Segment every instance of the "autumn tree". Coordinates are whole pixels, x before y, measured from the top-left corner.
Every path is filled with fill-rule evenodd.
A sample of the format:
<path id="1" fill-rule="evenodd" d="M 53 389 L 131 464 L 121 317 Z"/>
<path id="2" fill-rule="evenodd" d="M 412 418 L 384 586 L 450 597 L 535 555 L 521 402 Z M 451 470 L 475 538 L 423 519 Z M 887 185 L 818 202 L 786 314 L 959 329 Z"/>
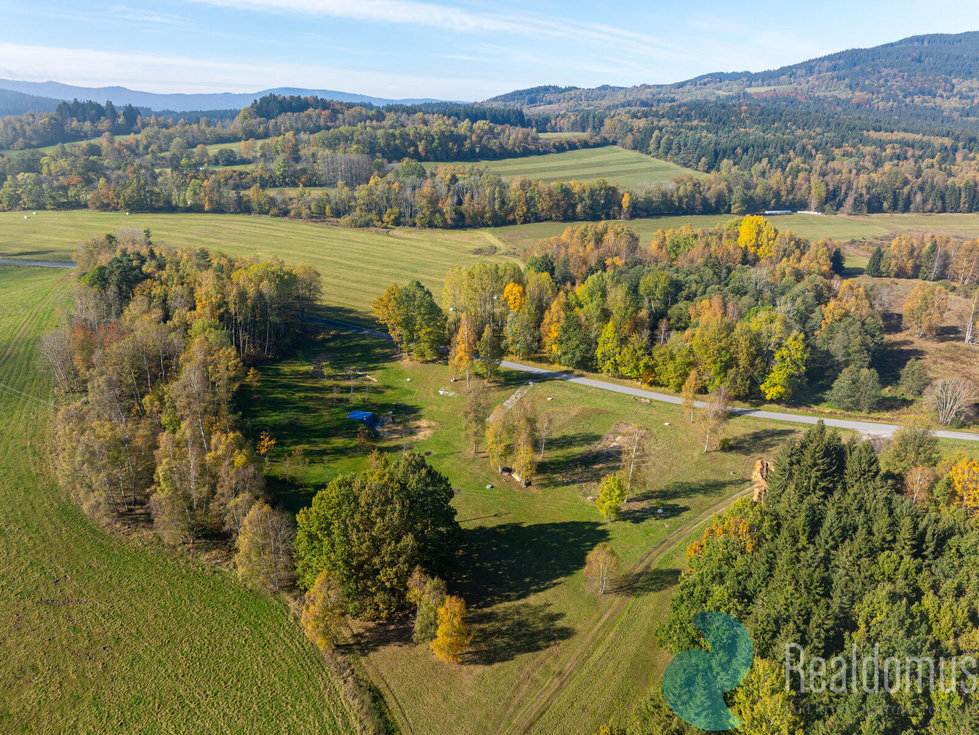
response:
<path id="1" fill-rule="evenodd" d="M 803 335 L 797 332 L 787 339 L 775 354 L 773 366 L 761 387 L 763 394 L 767 400 L 786 401 L 790 400 L 805 376 L 806 368 L 810 353 Z"/>
<path id="2" fill-rule="evenodd" d="M 420 568 L 416 568 L 408 582 L 407 601 L 415 606 L 415 618 L 413 634 L 413 640 L 417 643 L 427 643 L 435 639 L 438 629 L 438 621 L 437 614 L 439 609 L 443 604 L 447 595 L 445 582 L 437 577 L 431 577 L 424 573 Z"/>
<path id="3" fill-rule="evenodd" d="M 901 427 L 895 432 L 882 456 L 882 463 L 885 468 L 891 471 L 903 476 L 913 467 L 933 467 L 940 460 L 940 450 L 937 437 L 926 423 L 917 421 Z"/>
<path id="4" fill-rule="evenodd" d="M 451 566 L 459 540 L 459 529 L 451 502 L 454 494 L 447 478 L 435 470 L 419 454 L 407 453 L 391 458 L 374 452 L 366 472 L 340 475 L 332 480 L 297 517 L 297 535 L 294 547 L 299 584 L 308 589 L 323 569 L 329 570 L 341 586 L 347 613 L 373 619 L 384 619 L 405 607 L 408 581 L 417 566 L 428 573 L 443 575 Z"/>
<path id="5" fill-rule="evenodd" d="M 497 467 L 499 472 L 503 472 L 503 463 L 509 455 L 512 442 L 510 425 L 505 409 L 501 406 L 496 406 L 486 423 L 485 432 L 485 441 L 486 451 L 490 458 Z"/>
<path id="6" fill-rule="evenodd" d="M 600 543 L 587 554 L 584 572 L 585 579 L 599 594 L 604 595 L 614 587 L 617 583 L 619 571 L 619 559 L 609 544 L 605 543 Z"/>
<path id="7" fill-rule="evenodd" d="M 301 624 L 306 636 L 325 652 L 332 651 L 341 638 L 344 618 L 344 603 L 341 586 L 329 570 L 325 569 L 317 575 L 314 582 L 305 595 L 301 618 Z"/>
<path id="8" fill-rule="evenodd" d="M 976 403 L 979 398 L 979 391 L 972 382 L 964 378 L 949 378 L 935 381 L 923 392 L 926 405 L 934 411 L 940 424 L 948 426 L 955 422 L 967 423 L 974 416 Z"/>
<path id="9" fill-rule="evenodd" d="M 455 373 L 461 371 L 465 373 L 468 387 L 470 380 L 470 370 L 476 355 L 477 347 L 477 338 L 469 313 L 463 313 L 460 317 L 459 327 L 454 335 L 449 355 L 449 363 Z"/>
<path id="10" fill-rule="evenodd" d="M 928 337 L 933 338 L 937 335 L 943 321 L 948 305 L 949 292 L 945 288 L 933 283 L 921 283 L 914 289 L 905 302 L 903 309 L 903 317 L 905 326 L 912 330 L 918 338 Z"/>
<path id="11" fill-rule="evenodd" d="M 430 291 L 415 279 L 403 287 L 393 285 L 372 303 L 376 318 L 387 327 L 389 334 L 403 352 L 421 360 L 432 360 L 438 355 L 438 350 L 447 344 L 446 327 L 446 318 Z"/>
<path id="12" fill-rule="evenodd" d="M 768 733 L 782 735 L 802 735 L 805 731 L 792 694 L 787 691 L 785 668 L 778 663 L 756 657 L 743 682 L 737 688 L 732 699 L 732 711 L 743 724 L 738 728 L 747 733 Z"/>
<path id="13" fill-rule="evenodd" d="M 698 370 L 695 369 L 690 371 L 684 384 L 681 393 L 683 409 L 689 413 L 689 418 L 691 424 L 694 420 L 694 414 L 697 394 L 701 387 L 701 381 Z"/>
<path id="14" fill-rule="evenodd" d="M 596 505 L 601 516 L 610 522 L 616 520 L 621 516 L 622 506 L 627 497 L 627 491 L 625 485 L 619 477 L 614 475 L 608 475 L 601 480 L 596 501 Z"/>
<path id="15" fill-rule="evenodd" d="M 721 386 L 711 394 L 705 406 L 701 419 L 701 426 L 704 436 L 704 453 L 708 452 L 710 448 L 719 446 L 725 423 L 729 417 L 730 409 L 729 395 L 726 387 Z"/>
<path id="16" fill-rule="evenodd" d="M 479 438 L 485 435 L 487 428 L 487 411 L 488 395 L 485 385 L 482 381 L 477 381 L 468 385 L 463 394 L 464 400 L 463 418 L 466 433 L 472 440 L 472 450 L 475 455 L 477 451 Z"/>
<path id="17" fill-rule="evenodd" d="M 466 606 L 461 597 L 447 595 L 438 610 L 437 615 L 437 632 L 430 645 L 437 658 L 450 663 L 459 663 L 470 648 L 473 636 L 465 619 L 466 613 Z"/>
<path id="18" fill-rule="evenodd" d="M 968 311 L 968 315 L 964 332 L 964 340 L 966 344 L 974 344 L 979 343 L 979 288 L 976 288 L 972 301 L 971 306 Z"/>
<path id="19" fill-rule="evenodd" d="M 290 517 L 283 512 L 272 509 L 266 502 L 260 501 L 254 504 L 246 516 L 237 540 L 237 552 L 234 558 L 234 563 L 242 580 L 251 585 L 272 591 L 279 591 L 291 583 L 293 574 L 292 543 L 295 534 L 294 525 Z"/>
<path id="20" fill-rule="evenodd" d="M 537 437 L 537 427 L 536 422 L 529 412 L 524 410 L 517 422 L 513 450 L 513 472 L 520 480 L 524 487 L 530 484 L 533 479 L 539 460 L 535 444 Z"/>
<path id="21" fill-rule="evenodd" d="M 904 487 L 905 493 L 914 503 L 925 502 L 929 499 L 930 493 L 937 479 L 936 471 L 929 467 L 922 467 L 911 467 L 904 476 Z"/>
<path id="22" fill-rule="evenodd" d="M 479 362 L 488 379 L 492 380 L 497 374 L 502 358 L 502 354 L 500 342 L 492 325 L 487 324 L 478 345 L 479 351 Z"/>
<path id="23" fill-rule="evenodd" d="M 637 465 L 642 463 L 646 447 L 646 434 L 645 430 L 640 428 L 635 430 L 629 438 L 627 445 L 623 454 L 624 473 L 626 476 L 626 487 L 627 497 L 631 491 L 633 476 Z"/>
<path id="24" fill-rule="evenodd" d="M 950 469 L 948 477 L 952 485 L 954 502 L 966 508 L 972 514 L 979 512 L 979 461 L 963 458 Z"/>

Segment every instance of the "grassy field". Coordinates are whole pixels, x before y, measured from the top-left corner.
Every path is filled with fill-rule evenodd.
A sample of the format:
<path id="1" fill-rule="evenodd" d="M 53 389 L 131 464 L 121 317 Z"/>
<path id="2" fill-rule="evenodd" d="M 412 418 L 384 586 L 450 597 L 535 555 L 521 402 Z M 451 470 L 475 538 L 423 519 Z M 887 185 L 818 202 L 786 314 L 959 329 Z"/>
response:
<path id="1" fill-rule="evenodd" d="M 553 417 L 540 479 L 526 489 L 499 475 L 484 454 L 473 455 L 461 427 L 461 384 L 450 382 L 447 366 L 404 362 L 392 356 L 390 342 L 339 333 L 322 336 L 288 361 L 262 368 L 262 384 L 247 400 L 253 434 L 267 430 L 281 442 L 274 470 L 282 477 L 273 485 L 287 508 L 296 509 L 308 503 L 315 489 L 336 474 L 364 467 L 367 457 L 355 448 L 356 422 L 343 418 L 352 409 L 366 409 L 395 418 L 377 444 L 397 450 L 405 439 L 448 476 L 458 492 L 454 503 L 465 535 L 461 573 L 449 585 L 466 598 L 477 638 L 474 654 L 460 667 L 438 663 L 424 647 L 411 644 L 407 627 L 363 627 L 362 661 L 381 687 L 404 732 L 452 734 L 497 732 L 590 733 L 609 718 L 626 712 L 651 688 L 667 658 L 655 645 L 655 627 L 667 610 L 670 591 L 683 565 L 684 542 L 656 563 L 643 585 L 628 593 L 600 597 L 585 590 L 582 576 L 585 554 L 600 541 L 612 543 L 626 571 L 639 564 L 656 545 L 746 486 L 755 457 L 769 454 L 795 428 L 739 417 L 730 423 L 731 452 L 702 454 L 698 431 L 674 406 L 641 404 L 631 399 L 565 383 L 537 383 L 520 399 Z M 623 521 L 605 524 L 588 498 L 602 475 L 620 470 L 622 445 L 638 426 L 649 433 L 649 457 L 638 469 Z M 524 385 L 527 376 L 506 372 L 491 394 L 498 403 Z M 281 463 L 282 453 L 301 447 L 310 464 L 297 480 Z M 313 378 L 310 368 L 315 357 L 329 361 L 329 379 Z M 609 610 L 614 613 L 603 625 L 595 627 Z M 563 685 L 544 696 L 558 679 Z"/>
<path id="2" fill-rule="evenodd" d="M 979 237 L 979 214 L 952 214 L 930 215 L 905 214 L 899 215 L 811 215 L 794 214 L 770 217 L 771 221 L 778 230 L 790 231 L 812 240 L 828 238 L 838 241 L 885 238 L 899 233 L 920 231 L 939 232 L 966 238 Z M 641 241 L 648 242 L 659 229 L 678 228 L 688 222 L 694 229 L 712 228 L 731 219 L 732 215 L 699 215 L 632 219 L 625 223 L 639 232 Z M 495 228 L 491 232 L 512 247 L 523 249 L 539 239 L 561 234 L 566 227 L 577 223 L 544 222 Z"/>
<path id="3" fill-rule="evenodd" d="M 504 245 L 483 231 L 443 231 L 402 228 L 394 230 L 357 230 L 276 218 L 201 214 L 132 214 L 70 211 L 66 212 L 42 212 L 25 220 L 23 213 L 0 213 L 0 258 L 37 259 L 67 261 L 79 241 L 124 228 L 151 229 L 155 241 L 178 247 L 206 247 L 240 255 L 277 256 L 288 263 L 309 262 L 324 275 L 324 303 L 367 313 L 372 300 L 393 282 L 417 278 L 441 299 L 442 280 L 453 263 L 467 265 L 480 260 L 505 260 Z M 472 253 L 498 251 L 494 257 Z"/>
<path id="4" fill-rule="evenodd" d="M 616 146 L 607 146 L 596 148 L 575 150 L 558 153 L 479 162 L 479 165 L 489 168 L 508 180 L 519 177 L 547 182 L 564 181 L 591 181 L 602 177 L 613 184 L 624 187 L 633 187 L 638 185 L 664 183 L 676 177 L 687 174 L 699 176 L 698 172 L 633 151 L 629 151 Z M 430 171 L 445 163 L 423 163 Z M 461 161 L 459 165 L 471 165 Z"/>
<path id="5" fill-rule="evenodd" d="M 39 334 L 53 322 L 57 302 L 65 295 L 65 274 L 51 270 L 0 266 L 0 426 L 0 540 L 0 692 L 0 733 L 74 733 L 139 732 L 143 733 L 354 732 L 353 718 L 324 660 L 304 636 L 283 602 L 244 589 L 230 573 L 105 533 L 85 516 L 53 479 L 45 434 L 53 398 L 45 372 L 37 368 L 34 347 Z"/>

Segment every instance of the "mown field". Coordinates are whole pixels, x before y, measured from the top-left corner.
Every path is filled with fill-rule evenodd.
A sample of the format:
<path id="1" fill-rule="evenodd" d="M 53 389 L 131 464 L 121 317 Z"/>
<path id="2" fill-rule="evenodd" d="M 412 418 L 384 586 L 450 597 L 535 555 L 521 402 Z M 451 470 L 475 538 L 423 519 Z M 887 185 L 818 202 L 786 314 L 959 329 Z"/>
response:
<path id="1" fill-rule="evenodd" d="M 903 232 L 927 231 L 944 233 L 966 238 L 979 237 L 979 214 L 946 214 L 924 215 L 915 214 L 835 215 L 813 215 L 794 214 L 769 217 L 778 230 L 790 231 L 812 240 L 828 238 L 838 241 L 884 238 Z M 658 229 L 678 228 L 688 222 L 694 229 L 711 228 L 732 219 L 732 214 L 698 215 L 632 219 L 625 223 L 638 231 L 642 241 L 649 241 Z M 496 228 L 491 230 L 500 240 L 513 247 L 523 249 L 539 239 L 561 234 L 566 227 L 577 223 L 545 222 Z"/>
<path id="2" fill-rule="evenodd" d="M 246 400 L 253 433 L 267 430 L 281 442 L 273 469 L 282 478 L 274 485 L 286 508 L 301 508 L 331 476 L 363 467 L 368 459 L 356 447 L 357 422 L 344 418 L 349 411 L 366 409 L 394 419 L 376 443 L 397 451 L 406 441 L 449 477 L 458 493 L 454 502 L 464 533 L 463 557 L 450 587 L 467 600 L 476 637 L 474 653 L 459 667 L 438 662 L 425 647 L 411 643 L 407 627 L 364 627 L 363 663 L 384 693 L 404 732 L 457 734 L 494 732 L 591 733 L 611 717 L 624 716 L 650 690 L 669 657 L 656 646 L 655 630 L 667 609 L 672 586 L 683 567 L 686 531 L 669 542 L 669 555 L 654 557 L 651 572 L 635 590 L 602 597 L 585 590 L 582 570 L 586 554 L 599 542 L 609 541 L 629 571 L 667 538 L 746 487 L 756 457 L 769 454 L 796 428 L 742 417 L 730 423 L 731 452 L 703 454 L 698 432 L 675 406 L 653 405 L 567 383 L 538 382 L 520 399 L 552 419 L 540 478 L 527 489 L 499 475 L 483 453 L 473 454 L 462 427 L 461 382 L 451 383 L 446 365 L 405 362 L 395 358 L 387 341 L 335 332 L 310 343 L 290 360 L 261 368 L 261 386 Z M 622 521 L 605 524 L 589 499 L 602 475 L 621 470 L 623 444 L 637 427 L 648 432 L 648 453 L 636 471 L 632 496 Z M 505 372 L 491 393 L 496 404 L 526 384 L 526 375 Z M 285 453 L 300 447 L 310 464 L 296 476 L 281 462 Z M 328 379 L 313 378 L 310 368 L 315 357 L 328 361 Z"/>
<path id="3" fill-rule="evenodd" d="M 417 278 L 441 299 L 442 278 L 453 263 L 468 265 L 482 259 L 507 260 L 502 243 L 481 231 L 433 231 L 403 228 L 392 230 L 360 230 L 265 217 L 195 214 L 135 214 L 70 211 L 66 212 L 41 212 L 24 220 L 24 213 L 0 213 L 0 258 L 37 259 L 67 261 L 79 241 L 124 228 L 151 229 L 154 241 L 177 247 L 206 247 L 240 255 L 277 256 L 288 263 L 307 262 L 316 267 L 324 277 L 324 303 L 367 313 L 373 299 L 393 282 Z M 493 257 L 479 253 L 494 251 Z"/>
<path id="4" fill-rule="evenodd" d="M 614 146 L 605 146 L 596 148 L 567 151 L 559 153 L 518 157 L 478 162 L 478 165 L 486 167 L 498 173 L 506 180 L 522 177 L 530 180 L 550 182 L 589 181 L 601 178 L 621 187 L 633 187 L 645 184 L 655 184 L 667 182 L 676 177 L 688 174 L 700 176 L 698 172 L 633 151 Z M 447 164 L 425 162 L 424 166 L 431 170 Z M 473 162 L 459 162 L 454 165 L 473 165 Z"/>
<path id="5" fill-rule="evenodd" d="M 576 223 L 553 222 L 475 230 L 427 230 L 411 228 L 360 230 L 277 218 L 211 214 L 135 214 L 77 211 L 63 211 L 22 212 L 0 212 L 0 258 L 69 261 L 78 241 L 126 228 L 151 229 L 155 240 L 177 247 L 211 247 L 236 254 L 275 255 L 287 262 L 310 262 L 324 274 L 325 303 L 367 312 L 374 297 L 392 282 L 416 277 L 439 297 L 445 272 L 454 264 L 468 265 L 479 260 L 503 260 L 516 258 L 539 239 L 557 235 Z M 775 226 L 815 240 L 826 236 L 838 241 L 886 236 L 905 231 L 935 230 L 965 237 L 979 237 L 979 215 L 903 215 L 833 216 L 792 215 L 772 218 Z M 628 225 L 637 229 L 643 241 L 649 241 L 658 229 L 679 227 L 688 222 L 695 228 L 712 227 L 731 218 L 727 214 L 628 220 Z M 864 261 L 855 258 L 849 265 L 860 266 Z"/>
<path id="6" fill-rule="evenodd" d="M 57 305 L 67 294 L 65 273 L 48 269 L 0 266 L 0 567 L 0 733 L 148 733 L 355 732 L 353 717 L 322 656 L 304 637 L 284 602 L 244 589 L 229 572 L 108 534 L 85 516 L 53 479 L 46 435 L 53 397 L 47 376 L 37 365 L 34 349 L 38 337 L 55 320 Z"/>

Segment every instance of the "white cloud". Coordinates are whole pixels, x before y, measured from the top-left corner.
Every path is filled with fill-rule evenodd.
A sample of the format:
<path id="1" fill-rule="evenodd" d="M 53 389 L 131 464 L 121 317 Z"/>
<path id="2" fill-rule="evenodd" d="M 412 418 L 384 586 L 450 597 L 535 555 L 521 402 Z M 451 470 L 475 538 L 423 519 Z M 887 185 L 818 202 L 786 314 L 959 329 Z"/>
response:
<path id="1" fill-rule="evenodd" d="M 498 93 L 500 81 L 461 77 L 432 77 L 345 69 L 301 63 L 278 63 L 259 60 L 252 62 L 183 57 L 0 43 L 0 77 L 31 81 L 56 80 L 63 83 L 83 86 L 120 85 L 143 91 L 167 93 L 255 92 L 265 88 L 292 86 L 340 91 L 395 98 L 430 96 L 451 99 L 477 99 Z M 459 89 L 471 91 L 463 97 Z"/>

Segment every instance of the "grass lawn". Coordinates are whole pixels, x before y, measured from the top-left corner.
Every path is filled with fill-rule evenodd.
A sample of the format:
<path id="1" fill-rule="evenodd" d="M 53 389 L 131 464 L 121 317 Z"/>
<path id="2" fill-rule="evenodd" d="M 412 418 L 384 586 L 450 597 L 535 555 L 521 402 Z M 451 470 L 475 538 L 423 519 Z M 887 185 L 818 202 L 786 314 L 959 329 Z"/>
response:
<path id="1" fill-rule="evenodd" d="M 549 182 L 578 180 L 583 182 L 603 178 L 613 184 L 623 187 L 662 183 L 686 174 L 701 176 L 698 172 L 633 151 L 614 146 L 606 146 L 597 148 L 575 150 L 558 153 L 510 158 L 490 161 L 481 161 L 478 165 L 487 167 L 498 173 L 506 180 L 521 177 L 532 180 Z M 446 164 L 425 162 L 424 166 L 430 170 Z M 459 162 L 455 165 L 472 165 L 467 162 Z"/>
<path id="2" fill-rule="evenodd" d="M 0 567 L 0 733 L 140 733 L 355 732 L 351 713 L 321 655 L 304 637 L 284 602 L 244 589 L 229 572 L 110 534 L 93 524 L 54 481 L 47 444 L 47 428 L 53 395 L 45 372 L 38 367 L 34 350 L 39 335 L 53 323 L 57 305 L 67 294 L 65 273 L 46 269 L 0 267 Z"/>
<path id="3" fill-rule="evenodd" d="M 525 489 L 498 474 L 484 454 L 473 455 L 462 426 L 462 403 L 461 382 L 451 383 L 446 365 L 405 362 L 392 355 L 390 343 L 361 335 L 324 334 L 286 362 L 262 368 L 262 385 L 246 399 L 253 435 L 268 429 L 280 442 L 273 485 L 286 507 L 294 510 L 308 503 L 316 489 L 336 474 L 364 467 L 367 457 L 356 449 L 357 422 L 343 418 L 349 411 L 365 409 L 392 418 L 396 431 L 377 438 L 381 447 L 397 450 L 407 441 L 447 475 L 458 492 L 454 503 L 464 532 L 463 557 L 449 587 L 466 598 L 477 638 L 474 654 L 462 666 L 442 665 L 422 646 L 412 645 L 406 626 L 361 626 L 363 666 L 370 668 L 404 732 L 449 733 L 509 732 L 524 728 L 541 733 L 590 733 L 609 718 L 627 710 L 649 691 L 667 657 L 655 645 L 655 627 L 666 611 L 670 592 L 683 564 L 682 550 L 659 561 L 643 585 L 629 594 L 598 596 L 585 590 L 582 574 L 586 553 L 599 542 L 610 541 L 628 571 L 660 542 L 700 514 L 746 487 L 755 458 L 770 455 L 795 428 L 741 417 L 730 422 L 731 451 L 702 454 L 698 430 L 674 406 L 642 404 L 631 399 L 561 382 L 536 383 L 522 399 L 552 418 L 544 463 L 534 484 Z M 648 431 L 648 457 L 636 470 L 632 496 L 622 521 L 605 524 L 589 499 L 602 475 L 620 470 L 622 444 L 638 426 Z M 526 375 L 506 372 L 492 389 L 493 402 L 500 402 L 526 383 Z M 282 455 L 299 446 L 311 463 L 297 474 L 286 470 Z M 313 378 L 310 365 L 317 357 L 328 361 L 327 379 Z M 548 698 L 542 697 L 559 674 L 571 677 Z M 589 635 L 610 607 L 618 611 L 593 635 Z"/>

